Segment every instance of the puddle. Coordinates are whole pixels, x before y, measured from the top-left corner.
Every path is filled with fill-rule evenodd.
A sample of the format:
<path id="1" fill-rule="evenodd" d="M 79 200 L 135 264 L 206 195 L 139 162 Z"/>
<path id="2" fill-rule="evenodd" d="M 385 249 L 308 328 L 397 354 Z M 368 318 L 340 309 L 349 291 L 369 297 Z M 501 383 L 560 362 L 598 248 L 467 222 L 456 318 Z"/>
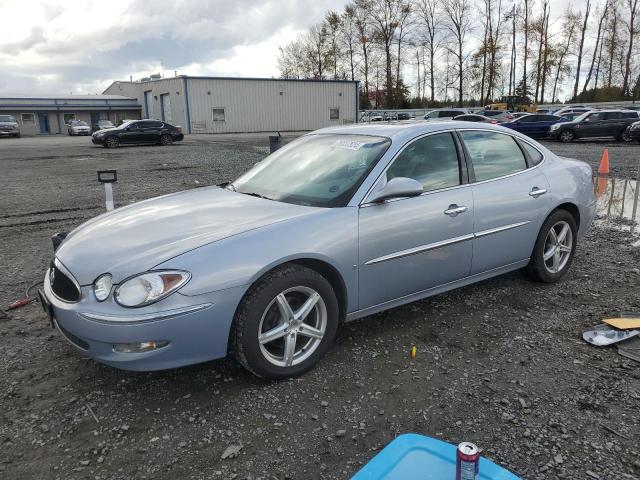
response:
<path id="1" fill-rule="evenodd" d="M 640 233 L 640 228 L 638 224 L 640 221 L 640 201 L 638 188 L 639 184 L 638 180 L 618 178 L 596 177 L 594 180 L 594 187 L 597 195 L 596 216 L 608 220 L 616 220 L 621 221 L 617 227 L 618 229 Z"/>

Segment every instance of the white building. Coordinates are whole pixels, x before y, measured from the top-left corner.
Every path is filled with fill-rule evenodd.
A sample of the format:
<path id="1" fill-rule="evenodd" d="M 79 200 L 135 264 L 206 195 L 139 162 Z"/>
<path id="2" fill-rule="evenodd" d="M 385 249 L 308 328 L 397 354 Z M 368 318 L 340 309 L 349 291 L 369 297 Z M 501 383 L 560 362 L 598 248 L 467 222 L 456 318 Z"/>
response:
<path id="1" fill-rule="evenodd" d="M 327 126 L 354 123 L 358 120 L 359 81 L 301 80 L 180 76 L 171 78 L 153 79 L 146 78 L 141 81 L 116 81 L 105 90 L 104 94 L 125 96 L 135 98 L 142 107 L 142 117 L 158 119 L 184 128 L 185 133 L 218 133 L 296 131 L 313 130 Z"/>

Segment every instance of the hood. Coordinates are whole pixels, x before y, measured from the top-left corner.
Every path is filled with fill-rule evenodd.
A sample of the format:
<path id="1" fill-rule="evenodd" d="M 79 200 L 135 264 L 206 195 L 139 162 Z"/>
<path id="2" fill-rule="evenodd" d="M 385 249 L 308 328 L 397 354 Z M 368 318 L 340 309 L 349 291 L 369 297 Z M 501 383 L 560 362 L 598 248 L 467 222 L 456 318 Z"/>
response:
<path id="1" fill-rule="evenodd" d="M 102 127 L 94 133 L 94 135 L 98 133 L 101 134 L 107 133 L 108 132 L 115 131 L 119 130 L 119 127 Z"/>
<path id="2" fill-rule="evenodd" d="M 178 255 L 212 242 L 268 225 L 325 210 L 320 208 L 301 206 L 262 199 L 214 187 L 205 187 L 155 198 L 117 209 L 88 221 L 70 233 L 56 252 L 56 256 L 74 276 L 81 285 L 91 284 L 101 273 L 111 273 L 115 284 L 129 276 L 143 272 Z"/>

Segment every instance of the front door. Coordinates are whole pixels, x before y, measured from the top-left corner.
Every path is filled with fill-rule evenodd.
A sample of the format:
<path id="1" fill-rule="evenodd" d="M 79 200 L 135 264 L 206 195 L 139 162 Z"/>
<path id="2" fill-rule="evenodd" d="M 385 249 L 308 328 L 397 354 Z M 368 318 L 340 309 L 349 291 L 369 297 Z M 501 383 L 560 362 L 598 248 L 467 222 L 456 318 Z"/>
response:
<path id="1" fill-rule="evenodd" d="M 604 114 L 601 112 L 596 112 L 588 115 L 584 120 L 580 122 L 575 125 L 575 131 L 578 137 L 597 137 L 603 135 L 604 125 Z"/>
<path id="2" fill-rule="evenodd" d="M 529 167 L 523 150 L 512 136 L 496 132 L 467 130 L 460 132 L 472 163 L 475 181 L 472 185 L 475 211 L 472 274 L 477 274 L 529 259 L 539 231 L 549 209 L 548 181 L 539 168 Z"/>
<path id="3" fill-rule="evenodd" d="M 390 200 L 382 203 L 362 205 L 359 210 L 359 309 L 368 308 L 468 276 L 471 267 L 474 206 L 471 188 L 466 182 L 466 167 L 462 170 L 456 142 L 452 134 L 447 132 L 424 136 L 412 142 L 400 153 L 383 175 L 382 181 L 397 177 L 409 177 L 423 183 L 424 193 L 417 197 Z"/>
<path id="4" fill-rule="evenodd" d="M 38 113 L 38 119 L 40 131 L 41 134 L 49 134 L 50 132 L 49 116 L 48 113 Z"/>

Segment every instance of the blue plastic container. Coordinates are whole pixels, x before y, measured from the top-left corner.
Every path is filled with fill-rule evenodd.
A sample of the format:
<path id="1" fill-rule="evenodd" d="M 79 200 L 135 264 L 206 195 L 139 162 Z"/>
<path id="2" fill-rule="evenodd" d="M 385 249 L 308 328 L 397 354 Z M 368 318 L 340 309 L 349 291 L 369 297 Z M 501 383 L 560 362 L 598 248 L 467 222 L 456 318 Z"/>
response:
<path id="1" fill-rule="evenodd" d="M 416 434 L 404 434 L 399 436 L 391 442 L 358 472 L 353 476 L 351 480 L 455 480 L 456 466 L 456 446 L 436 439 Z M 479 475 L 480 480 L 521 480 L 515 475 L 486 459 L 480 458 Z"/>

